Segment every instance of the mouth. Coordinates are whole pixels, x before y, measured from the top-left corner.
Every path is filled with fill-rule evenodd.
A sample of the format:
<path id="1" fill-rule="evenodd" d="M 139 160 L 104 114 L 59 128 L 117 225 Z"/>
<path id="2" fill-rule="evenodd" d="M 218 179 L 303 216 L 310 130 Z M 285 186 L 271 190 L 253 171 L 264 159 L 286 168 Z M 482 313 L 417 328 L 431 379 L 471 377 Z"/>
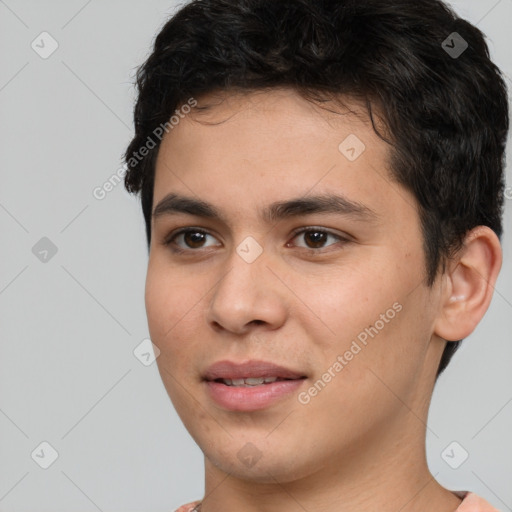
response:
<path id="1" fill-rule="evenodd" d="M 277 381 L 286 380 L 294 380 L 307 378 L 302 372 L 290 369 L 267 361 L 253 360 L 238 362 L 226 360 L 216 362 L 207 368 L 203 375 L 203 379 L 207 381 L 221 382 L 230 386 L 254 386 L 272 383 Z"/>
<path id="2" fill-rule="evenodd" d="M 274 383 L 275 382 L 293 380 L 298 380 L 306 377 L 300 377 L 296 379 L 289 378 L 273 377 L 247 377 L 249 378 L 230 379 L 226 379 L 222 378 L 216 379 L 212 382 L 217 382 L 222 383 L 228 386 L 245 387 L 251 387 Z"/>
<path id="3" fill-rule="evenodd" d="M 267 408 L 290 397 L 299 390 L 307 376 L 301 372 L 268 362 L 252 360 L 238 363 L 231 361 L 220 361 L 210 366 L 202 376 L 205 383 L 208 396 L 218 405 L 227 410 L 249 412 Z"/>

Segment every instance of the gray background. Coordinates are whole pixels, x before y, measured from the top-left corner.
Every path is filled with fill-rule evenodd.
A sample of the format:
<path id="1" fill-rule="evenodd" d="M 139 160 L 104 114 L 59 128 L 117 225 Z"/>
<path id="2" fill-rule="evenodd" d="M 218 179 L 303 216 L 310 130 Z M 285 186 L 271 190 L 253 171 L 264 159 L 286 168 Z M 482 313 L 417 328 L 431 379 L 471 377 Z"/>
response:
<path id="1" fill-rule="evenodd" d="M 121 184 L 99 201 L 92 193 L 122 166 L 121 155 L 132 135 L 133 73 L 148 53 L 153 37 L 177 4 L 171 1 L 71 0 L 66 1 L 0 0 L 0 144 L 1 152 L 0 225 L 2 238 L 0 264 L 0 511 L 169 511 L 189 500 L 200 498 L 203 492 L 203 456 L 181 424 L 164 389 L 155 364 L 146 367 L 132 352 L 148 336 L 143 299 L 147 254 L 142 216 L 138 200 L 128 195 Z M 510 340 L 512 309 L 511 219 L 512 202 L 509 198 L 505 220 L 504 265 L 489 312 L 473 335 L 469 337 L 436 387 L 429 422 L 427 444 L 430 469 L 441 483 L 451 489 L 476 491 L 502 510 L 512 510 L 512 347 Z M 510 86 L 512 73 L 511 34 L 512 0 L 460 0 L 453 3 L 460 14 L 479 26 L 488 36 L 493 58 L 506 74 Z M 452 469 L 440 455 L 455 440 L 470 456 L 458 469 Z M 49 51 L 52 41 L 38 37 L 45 30 L 59 43 L 56 51 L 45 60 L 31 48 L 32 40 Z M 58 248 L 42 262 L 31 250 L 45 236 Z M 59 456 L 47 470 L 39 467 L 52 456 L 44 441 L 54 448 Z M 512 185 L 510 164 L 507 173 L 508 186 Z"/>

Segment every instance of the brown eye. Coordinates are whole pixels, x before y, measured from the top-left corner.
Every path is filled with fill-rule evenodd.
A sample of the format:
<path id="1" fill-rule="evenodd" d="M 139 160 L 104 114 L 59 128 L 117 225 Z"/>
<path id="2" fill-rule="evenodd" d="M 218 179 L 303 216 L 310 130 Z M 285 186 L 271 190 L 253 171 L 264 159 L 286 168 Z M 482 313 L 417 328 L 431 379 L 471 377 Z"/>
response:
<path id="1" fill-rule="evenodd" d="M 312 248 L 320 248 L 327 240 L 328 236 L 325 232 L 317 231 L 310 231 L 304 233 L 304 239 L 308 245 L 308 246 L 312 245 L 311 249 Z"/>
<path id="2" fill-rule="evenodd" d="M 204 242 L 206 237 L 206 233 L 191 231 L 187 231 L 189 232 L 182 233 L 184 241 L 188 247 L 193 248 L 197 248 L 201 247 Z"/>
<path id="3" fill-rule="evenodd" d="M 212 246 L 210 245 L 204 245 L 208 238 L 213 236 L 206 232 L 198 229 L 190 228 L 186 228 L 172 234 L 163 241 L 164 245 L 169 247 L 175 252 L 185 252 L 189 250 L 193 252 L 195 250 Z"/>
<path id="4" fill-rule="evenodd" d="M 311 250 L 320 249 L 333 245 L 333 243 L 325 245 L 331 237 L 335 242 L 348 242 L 348 239 L 328 231 L 316 228 L 307 228 L 299 231 L 294 234 L 294 239 L 303 239 L 306 245 L 301 245 L 297 244 L 298 247 L 302 247 L 306 249 L 313 249 Z"/>

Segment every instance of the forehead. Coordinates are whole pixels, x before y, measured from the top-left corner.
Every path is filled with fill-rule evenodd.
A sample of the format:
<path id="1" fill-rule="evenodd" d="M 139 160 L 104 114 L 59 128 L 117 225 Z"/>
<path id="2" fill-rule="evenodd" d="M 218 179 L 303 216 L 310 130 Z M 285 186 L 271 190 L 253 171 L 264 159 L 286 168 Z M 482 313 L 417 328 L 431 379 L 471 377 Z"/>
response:
<path id="1" fill-rule="evenodd" d="M 153 207 L 170 192 L 199 197 L 213 203 L 226 200 L 243 210 L 252 200 L 263 204 L 265 197 L 269 203 L 309 194 L 323 194 L 335 191 L 361 204 L 369 201 L 378 208 L 385 205 L 385 192 L 401 195 L 403 200 L 408 193 L 392 180 L 388 165 L 390 147 L 375 133 L 365 107 L 351 99 L 343 98 L 341 103 L 331 101 L 318 105 L 301 97 L 297 92 L 287 89 L 274 89 L 242 94 L 214 93 L 198 98 L 198 108 L 181 118 L 179 123 L 164 136 L 157 159 Z M 415 203 L 410 195 L 406 200 L 410 207 Z"/>
<path id="2" fill-rule="evenodd" d="M 278 88 L 268 90 L 249 92 L 235 92 L 221 91 L 204 95 L 197 100 L 198 104 L 188 115 L 182 116 L 178 123 L 164 138 L 162 147 L 171 144 L 193 148 L 192 155 L 204 149 L 205 142 L 210 152 L 215 150 L 214 144 L 223 142 L 228 135 L 232 137 L 231 154 L 239 149 L 244 151 L 248 157 L 256 157 L 262 144 L 269 156 L 288 150 L 293 153 L 300 153 L 302 145 L 307 144 L 304 150 L 316 152 L 329 144 L 332 146 L 343 134 L 358 133 L 374 148 L 387 149 L 374 132 L 366 107 L 353 99 L 339 96 L 335 99 L 326 99 L 322 102 L 307 100 L 290 88 Z M 379 122 L 379 117 L 374 115 L 374 121 Z"/>

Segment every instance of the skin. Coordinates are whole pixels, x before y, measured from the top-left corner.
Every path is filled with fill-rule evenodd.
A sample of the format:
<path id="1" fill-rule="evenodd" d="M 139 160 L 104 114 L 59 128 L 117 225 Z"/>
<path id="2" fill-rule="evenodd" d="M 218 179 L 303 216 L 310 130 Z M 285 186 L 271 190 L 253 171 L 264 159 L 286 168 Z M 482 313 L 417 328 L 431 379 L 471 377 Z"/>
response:
<path id="1" fill-rule="evenodd" d="M 495 233 L 483 226 L 469 232 L 466 243 L 432 287 L 425 286 L 425 257 L 416 200 L 412 194 L 392 180 L 388 168 L 389 146 L 375 134 L 362 108 L 354 101 L 344 100 L 357 115 L 328 113 L 285 88 L 249 94 L 209 95 L 198 99 L 200 105 L 211 104 L 207 111 L 187 115 L 163 139 L 156 166 L 154 208 L 171 192 L 206 201 L 221 211 L 224 221 L 186 214 L 160 215 L 153 219 L 145 301 L 152 342 L 161 350 L 157 363 L 164 385 L 183 423 L 205 455 L 205 496 L 201 512 L 252 511 L 384 512 L 455 511 L 461 500 L 436 482 L 427 468 L 425 448 L 426 420 L 437 369 L 446 340 L 458 340 L 471 333 L 489 305 L 501 262 L 501 248 Z M 402 308 L 308 404 L 301 404 L 296 392 L 264 410 L 249 412 L 225 410 L 209 399 L 200 375 L 215 361 L 262 359 L 296 370 L 307 376 L 299 391 L 307 391 L 350 347 L 353 340 L 397 303 Z M 371 209 L 376 214 L 367 220 L 334 213 L 312 214 L 267 223 L 257 212 L 274 201 L 336 192 Z M 354 162 L 349 161 L 337 148 L 350 134 L 356 134 L 367 148 Z M 235 250 L 250 235 L 264 251 L 253 263 L 247 263 Z M 201 228 L 209 234 L 202 239 L 178 236 L 170 246 L 164 243 L 179 227 Z M 244 463 L 236 454 L 250 441 L 260 457 L 253 466 Z M 316 240 L 306 233 L 294 235 L 296 229 L 314 227 L 333 234 Z M 184 249 L 185 253 L 173 253 L 171 247 Z"/>

